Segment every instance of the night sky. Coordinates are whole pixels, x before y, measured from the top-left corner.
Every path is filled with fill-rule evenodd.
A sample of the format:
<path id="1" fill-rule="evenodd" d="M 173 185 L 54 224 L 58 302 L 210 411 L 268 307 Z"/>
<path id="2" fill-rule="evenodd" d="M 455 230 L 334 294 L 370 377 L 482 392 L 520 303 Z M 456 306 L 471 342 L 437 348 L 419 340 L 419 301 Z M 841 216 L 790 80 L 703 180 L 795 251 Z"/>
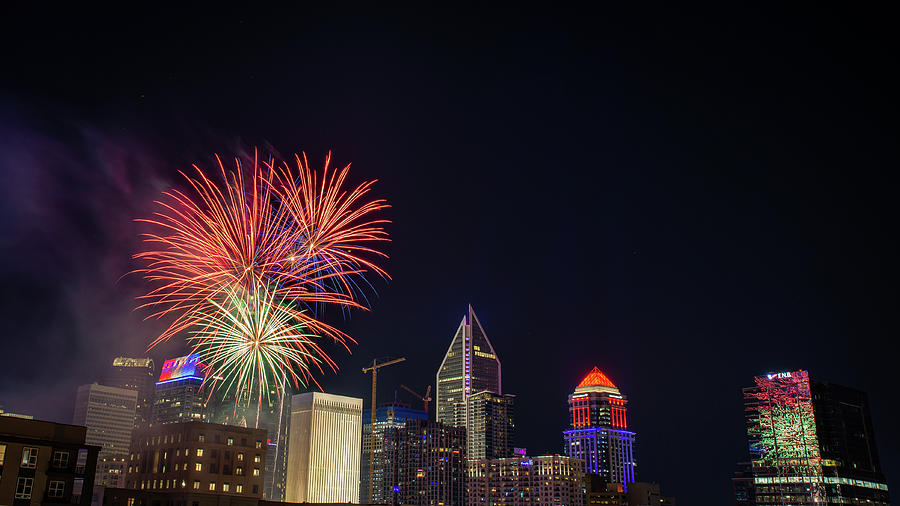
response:
<path id="1" fill-rule="evenodd" d="M 113 356 L 142 353 L 159 326 L 133 311 L 142 283 L 129 256 L 140 248 L 133 219 L 147 215 L 161 190 L 183 184 L 176 171 L 257 147 L 286 156 L 303 149 L 317 166 L 332 149 L 337 163 L 353 162 L 352 181 L 377 178 L 376 193 L 391 202 L 390 283 L 376 280 L 371 312 L 328 316 L 360 341 L 351 355 L 333 349 L 342 371 L 320 378 L 325 391 L 368 397 L 369 379 L 359 369 L 374 357 L 405 356 L 408 362 L 382 371 L 379 398 L 417 402 L 398 387 L 401 383 L 423 390 L 433 377 L 468 303 L 472 303 L 502 362 L 504 392 L 517 394 L 518 442 L 533 454 L 561 451 L 567 396 L 594 364 L 600 367 L 629 398 L 629 422 L 637 434 L 638 480 L 656 481 L 681 504 L 728 504 L 735 463 L 747 457 L 740 389 L 760 373 L 805 368 L 816 378 L 867 390 L 883 468 L 896 495 L 900 485 L 896 360 L 889 343 L 898 336 L 896 244 L 897 92 L 894 18 L 879 10 L 847 11 L 810 6 L 788 12 L 735 6 L 684 10 L 652 8 L 631 12 L 488 10 L 383 10 L 359 13 L 252 9 L 160 12 L 90 11 L 9 11 L 2 16 L 3 71 L 0 75 L 0 323 L 3 327 L 0 402 L 5 409 L 70 422 L 75 386 L 99 379 Z M 178 342 L 152 353 L 159 361 L 184 351 Z"/>

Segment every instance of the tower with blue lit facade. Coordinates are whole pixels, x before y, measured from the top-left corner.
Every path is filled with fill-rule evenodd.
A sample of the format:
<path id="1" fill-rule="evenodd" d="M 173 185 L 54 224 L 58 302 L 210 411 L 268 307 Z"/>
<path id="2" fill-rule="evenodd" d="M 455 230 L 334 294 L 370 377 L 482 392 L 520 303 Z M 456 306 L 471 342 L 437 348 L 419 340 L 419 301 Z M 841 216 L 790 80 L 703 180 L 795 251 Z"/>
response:
<path id="1" fill-rule="evenodd" d="M 633 448 L 635 433 L 627 430 L 627 399 L 609 378 L 595 366 L 568 398 L 569 410 L 569 428 L 563 431 L 566 456 L 584 460 L 585 472 L 598 475 L 610 483 L 622 483 L 626 489 L 629 483 L 634 482 L 634 459 Z"/>

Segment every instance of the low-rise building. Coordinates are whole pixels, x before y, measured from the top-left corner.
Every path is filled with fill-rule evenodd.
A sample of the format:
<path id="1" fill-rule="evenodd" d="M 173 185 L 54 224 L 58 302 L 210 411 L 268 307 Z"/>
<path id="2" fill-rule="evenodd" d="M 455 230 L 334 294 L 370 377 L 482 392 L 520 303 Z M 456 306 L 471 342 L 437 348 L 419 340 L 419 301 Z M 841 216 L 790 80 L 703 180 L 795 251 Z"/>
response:
<path id="1" fill-rule="evenodd" d="M 85 444 L 86 427 L 13 417 L 0 417 L 0 504 L 18 506 L 37 504 L 75 504 L 86 506 L 90 504 L 99 447 Z"/>
<path id="2" fill-rule="evenodd" d="M 466 505 L 475 506 L 500 504 L 507 505 L 532 505 L 539 504 L 554 505 L 583 506 L 585 498 L 584 487 L 584 463 L 579 459 L 558 455 L 546 455 L 544 456 L 473 460 L 468 461 Z"/>
<path id="3" fill-rule="evenodd" d="M 266 456 L 266 430 L 197 422 L 161 424 L 134 431 L 126 476 L 126 487 L 131 489 L 155 491 L 184 491 L 214 493 L 230 496 L 261 497 Z"/>

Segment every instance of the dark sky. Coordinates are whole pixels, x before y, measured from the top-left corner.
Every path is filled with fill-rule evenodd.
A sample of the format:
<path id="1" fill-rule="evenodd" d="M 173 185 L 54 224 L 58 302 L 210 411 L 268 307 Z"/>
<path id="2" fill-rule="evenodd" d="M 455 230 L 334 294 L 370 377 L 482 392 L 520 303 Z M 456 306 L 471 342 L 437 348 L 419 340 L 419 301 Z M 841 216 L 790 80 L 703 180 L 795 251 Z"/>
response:
<path id="1" fill-rule="evenodd" d="M 900 491 L 896 357 L 888 351 L 897 329 L 896 187 L 890 175 L 897 169 L 895 29 L 887 12 L 806 7 L 785 11 L 732 6 L 686 10 L 651 8 L 630 12 L 421 9 L 344 13 L 262 10 L 90 11 L 79 9 L 4 13 L 0 89 L 0 322 L 3 328 L 0 404 L 44 418 L 69 421 L 75 385 L 95 380 L 113 355 L 141 353 L 158 328 L 131 311 L 142 281 L 122 275 L 134 268 L 129 255 L 138 248 L 134 218 L 146 215 L 159 191 L 180 183 L 176 170 L 256 145 L 286 154 L 304 149 L 317 162 L 331 149 L 339 163 L 352 162 L 354 182 L 378 177 L 376 192 L 391 202 L 390 283 L 378 282 L 372 311 L 339 323 L 360 341 L 352 356 L 334 350 L 343 370 L 321 378 L 326 391 L 366 396 L 370 381 L 358 369 L 373 357 L 406 356 L 408 361 L 382 374 L 381 399 L 388 399 L 401 382 L 421 389 L 430 383 L 468 302 L 473 304 L 503 363 L 505 391 L 518 395 L 518 442 L 533 454 L 560 451 L 567 393 L 596 364 L 630 397 L 630 421 L 637 435 L 638 480 L 657 481 L 682 504 L 726 504 L 730 499 L 730 474 L 746 454 L 740 389 L 762 372 L 804 368 L 814 377 L 869 391 L 882 463 L 892 489 Z M 153 353 L 159 359 L 179 353 L 177 344 Z"/>

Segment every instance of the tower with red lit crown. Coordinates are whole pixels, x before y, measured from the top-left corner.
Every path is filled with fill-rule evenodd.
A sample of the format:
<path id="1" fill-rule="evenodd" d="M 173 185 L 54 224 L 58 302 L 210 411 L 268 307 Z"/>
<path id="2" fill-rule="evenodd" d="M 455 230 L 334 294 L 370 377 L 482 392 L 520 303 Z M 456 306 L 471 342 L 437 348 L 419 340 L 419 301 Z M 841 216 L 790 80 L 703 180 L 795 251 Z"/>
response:
<path id="1" fill-rule="evenodd" d="M 569 410 L 569 428 L 563 431 L 566 456 L 582 459 L 585 464 L 585 472 L 596 474 L 611 483 L 622 483 L 627 490 L 628 483 L 634 482 L 634 464 L 633 446 L 635 433 L 627 430 L 627 399 L 607 376 L 595 366 L 582 381 L 568 398 Z"/>

